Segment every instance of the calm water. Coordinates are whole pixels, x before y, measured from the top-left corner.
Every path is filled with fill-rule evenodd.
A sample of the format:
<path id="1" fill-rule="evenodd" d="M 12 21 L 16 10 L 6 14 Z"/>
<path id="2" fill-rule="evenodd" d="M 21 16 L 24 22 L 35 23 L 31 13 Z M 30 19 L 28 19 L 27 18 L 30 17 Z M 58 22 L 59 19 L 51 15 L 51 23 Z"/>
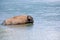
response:
<path id="1" fill-rule="evenodd" d="M 34 19 L 34 24 L 18 25 L 14 25 L 8 26 L 0 25 L 0 36 L 0 40 L 60 40 L 60 7 L 55 5 L 51 5 L 46 3 L 47 4 L 43 3 L 35 2 L 37 3 L 33 2 L 23 1 L 19 0 L 21 1 L 17 0 L 0 0 L 0 24 L 4 21 L 2 20 L 4 20 L 11 17 L 24 14 L 29 15 L 31 15 Z"/>

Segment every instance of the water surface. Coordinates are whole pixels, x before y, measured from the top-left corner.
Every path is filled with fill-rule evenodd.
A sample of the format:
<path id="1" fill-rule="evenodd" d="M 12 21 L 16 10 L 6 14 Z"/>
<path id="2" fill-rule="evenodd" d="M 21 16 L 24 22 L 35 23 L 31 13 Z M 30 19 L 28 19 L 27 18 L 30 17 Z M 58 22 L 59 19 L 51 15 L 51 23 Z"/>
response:
<path id="1" fill-rule="evenodd" d="M 14 0 L 8 0 L 10 1 L 6 0 L 5 1 L 3 0 L 4 1 L 0 0 L 1 1 L 0 4 L 0 24 L 4 21 L 2 20 L 4 20 L 11 17 L 24 14 L 27 15 L 31 15 L 34 19 L 34 24 L 18 25 L 13 25 L 9 26 L 11 25 L 8 26 L 0 25 L 0 36 L 0 40 L 60 40 L 60 7 L 59 6 L 55 6 L 54 4 L 54 6 L 49 4 L 41 3 L 34 3 L 36 2 L 32 3 L 27 2 L 27 3 L 22 1 L 16 0 L 18 1 Z"/>

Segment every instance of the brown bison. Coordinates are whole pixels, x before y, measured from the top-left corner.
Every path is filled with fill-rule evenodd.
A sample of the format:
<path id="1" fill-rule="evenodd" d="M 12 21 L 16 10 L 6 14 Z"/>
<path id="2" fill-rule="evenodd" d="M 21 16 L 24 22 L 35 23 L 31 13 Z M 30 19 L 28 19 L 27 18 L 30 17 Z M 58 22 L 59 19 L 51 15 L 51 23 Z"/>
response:
<path id="1" fill-rule="evenodd" d="M 29 15 L 19 15 L 21 16 L 17 16 L 4 20 L 3 24 L 6 25 L 18 25 L 22 24 L 33 23 L 34 22 L 32 17 Z"/>

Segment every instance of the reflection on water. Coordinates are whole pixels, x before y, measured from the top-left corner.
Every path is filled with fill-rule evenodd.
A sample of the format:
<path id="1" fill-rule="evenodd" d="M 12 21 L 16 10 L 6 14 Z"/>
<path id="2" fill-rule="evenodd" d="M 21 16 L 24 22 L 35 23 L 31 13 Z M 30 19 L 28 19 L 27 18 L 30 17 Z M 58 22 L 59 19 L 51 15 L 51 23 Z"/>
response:
<path id="1" fill-rule="evenodd" d="M 16 29 L 20 29 L 18 30 L 23 29 L 27 29 L 28 30 L 33 28 L 33 24 L 31 22 L 30 24 L 26 24 L 18 25 L 6 25 L 6 27 Z"/>

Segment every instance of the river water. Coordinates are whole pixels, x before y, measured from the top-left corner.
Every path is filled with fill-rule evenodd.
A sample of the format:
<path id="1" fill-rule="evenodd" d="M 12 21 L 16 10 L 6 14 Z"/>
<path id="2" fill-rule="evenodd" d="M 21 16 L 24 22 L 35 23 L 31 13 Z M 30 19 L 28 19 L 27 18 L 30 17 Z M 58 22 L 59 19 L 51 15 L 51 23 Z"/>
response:
<path id="1" fill-rule="evenodd" d="M 0 40 L 60 40 L 60 7 L 58 6 L 53 6 L 49 4 L 42 3 L 36 2 L 26 2 L 28 1 L 24 2 L 26 1 L 12 0 L 0 0 Z M 1 25 L 1 24 L 5 19 L 10 18 L 14 16 L 18 16 L 16 15 L 31 15 L 34 19 L 34 24 L 30 24 L 20 25 L 10 25 L 4 26 L 6 25 Z M 49 7 L 49 5 L 50 5 L 50 6 Z"/>

